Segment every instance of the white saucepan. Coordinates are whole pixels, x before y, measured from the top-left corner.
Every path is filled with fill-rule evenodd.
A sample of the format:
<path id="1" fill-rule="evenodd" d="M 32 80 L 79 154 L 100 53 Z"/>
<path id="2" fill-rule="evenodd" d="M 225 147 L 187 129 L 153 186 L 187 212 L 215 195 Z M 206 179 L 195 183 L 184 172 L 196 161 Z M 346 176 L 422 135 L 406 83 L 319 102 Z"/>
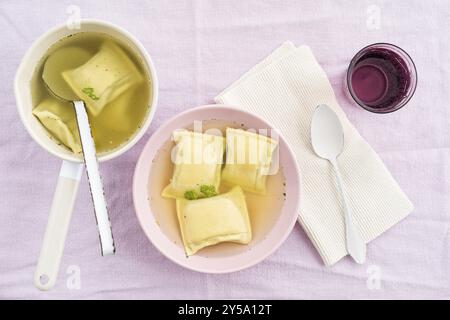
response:
<path id="1" fill-rule="evenodd" d="M 53 28 L 40 37 L 31 47 L 25 55 L 18 69 L 15 79 L 15 93 L 18 110 L 22 121 L 32 138 L 44 149 L 63 160 L 50 211 L 49 218 L 44 237 L 34 280 L 36 286 L 42 290 L 47 290 L 54 286 L 57 276 L 66 236 L 83 168 L 83 159 L 56 143 L 49 135 L 32 113 L 33 106 L 31 92 L 31 82 L 35 69 L 39 64 L 47 51 L 53 44 L 66 37 L 81 32 L 96 32 L 110 35 L 126 45 L 143 61 L 150 79 L 152 94 L 146 119 L 138 132 L 125 144 L 109 153 L 99 154 L 97 158 L 100 162 L 116 158 L 132 147 L 146 132 L 151 122 L 156 109 L 158 94 L 158 82 L 154 66 L 150 57 L 140 42 L 124 29 L 112 24 L 96 20 L 82 20 L 78 29 L 70 29 L 65 25 Z"/>

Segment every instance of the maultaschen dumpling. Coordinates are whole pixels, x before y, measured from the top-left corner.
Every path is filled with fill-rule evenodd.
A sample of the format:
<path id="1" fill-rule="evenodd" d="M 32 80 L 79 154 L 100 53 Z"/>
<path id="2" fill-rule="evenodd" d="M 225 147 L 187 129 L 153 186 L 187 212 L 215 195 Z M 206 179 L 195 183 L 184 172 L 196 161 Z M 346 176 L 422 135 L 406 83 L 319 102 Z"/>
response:
<path id="1" fill-rule="evenodd" d="M 49 97 L 40 102 L 38 106 L 33 109 L 33 113 L 51 135 L 76 154 L 81 153 L 82 149 L 76 120 L 73 107 L 70 103 L 62 101 L 56 98 Z"/>
<path id="2" fill-rule="evenodd" d="M 266 181 L 270 171 L 273 158 L 273 154 L 278 144 L 275 140 L 265 136 L 239 129 L 227 128 L 226 133 L 226 147 L 227 153 L 225 166 L 222 172 L 222 180 L 229 185 L 239 185 L 246 191 L 264 195 L 266 192 Z"/>
<path id="3" fill-rule="evenodd" d="M 173 139 L 176 143 L 175 150 L 175 168 L 170 183 L 162 192 L 162 196 L 169 198 L 184 198 L 186 192 L 192 192 L 201 193 L 200 187 L 205 186 L 210 186 L 216 190 L 219 189 L 221 170 L 225 148 L 224 137 L 183 130 L 178 130 L 173 133 Z"/>
<path id="4" fill-rule="evenodd" d="M 236 186 L 228 192 L 212 197 L 195 200 L 177 199 L 176 206 L 178 219 L 186 254 L 189 256 L 194 254 L 202 248 L 224 242 L 233 242 L 243 244 L 248 244 L 252 238 L 252 234 L 250 221 L 244 194 L 240 187 Z"/>
<path id="5" fill-rule="evenodd" d="M 101 46 L 100 50 L 89 60 L 81 66 L 75 69 L 62 72 L 63 78 L 77 95 L 81 99 L 85 102 L 92 115 L 97 116 L 107 104 L 135 85 L 143 80 L 143 77 L 132 60 L 128 56 L 118 45 L 111 41 L 105 41 Z"/>

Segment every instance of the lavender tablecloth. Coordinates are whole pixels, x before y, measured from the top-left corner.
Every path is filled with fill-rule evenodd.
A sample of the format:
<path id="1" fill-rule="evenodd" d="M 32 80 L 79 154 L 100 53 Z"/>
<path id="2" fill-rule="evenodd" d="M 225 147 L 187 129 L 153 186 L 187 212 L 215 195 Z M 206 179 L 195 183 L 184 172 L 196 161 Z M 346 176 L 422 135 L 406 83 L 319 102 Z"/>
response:
<path id="1" fill-rule="evenodd" d="M 446 98 L 450 89 L 450 4 L 446 1 L 394 1 L 241 1 L 129 1 L 46 1 L 0 0 L 0 73 L 2 77 L 0 98 L 0 298 L 127 298 L 325 298 L 450 298 L 450 106 Z M 20 60 L 33 41 L 50 27 L 63 23 L 79 10 L 82 18 L 104 19 L 124 27 L 141 40 L 155 61 L 160 81 L 160 101 L 149 135 L 170 117 L 188 108 L 207 103 L 224 88 L 286 40 L 309 45 L 330 78 L 338 99 L 353 124 L 380 155 L 416 208 L 410 216 L 368 245 L 368 262 L 360 267 L 347 258 L 331 268 L 326 268 L 301 228 L 297 225 L 288 239 L 276 253 L 255 267 L 228 275 L 207 275 L 186 270 L 169 261 L 153 247 L 141 230 L 134 212 L 131 193 L 132 175 L 137 158 L 148 136 L 124 156 L 101 166 L 117 247 L 117 255 L 101 258 L 94 215 L 91 207 L 86 179 L 82 181 L 68 236 L 58 282 L 52 291 L 40 292 L 33 285 L 33 275 L 59 168 L 61 162 L 43 150 L 29 137 L 18 116 L 13 93 L 13 78 Z M 375 115 L 353 106 L 344 95 L 343 78 L 349 59 L 361 46 L 378 41 L 395 43 L 408 51 L 416 62 L 420 84 L 413 99 L 404 109 L 390 115 Z"/>

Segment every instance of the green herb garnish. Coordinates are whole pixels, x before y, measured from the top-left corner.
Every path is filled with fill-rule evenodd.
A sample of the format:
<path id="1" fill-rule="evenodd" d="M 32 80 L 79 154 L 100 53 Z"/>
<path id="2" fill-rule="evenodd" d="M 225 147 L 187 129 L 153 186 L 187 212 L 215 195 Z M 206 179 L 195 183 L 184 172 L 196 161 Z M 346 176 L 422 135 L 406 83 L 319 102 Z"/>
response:
<path id="1" fill-rule="evenodd" d="M 83 88 L 82 91 L 84 93 L 88 96 L 93 100 L 99 100 L 99 97 L 94 94 L 94 89 L 90 87 L 85 87 L 87 88 Z"/>
<path id="2" fill-rule="evenodd" d="M 217 195 L 217 193 L 214 186 L 212 185 L 201 185 L 200 188 L 200 194 L 195 190 L 189 190 L 184 193 L 184 197 L 189 200 L 193 200 L 212 197 Z"/>
<path id="3" fill-rule="evenodd" d="M 194 200 L 199 198 L 199 197 L 198 193 L 194 190 L 189 190 L 184 193 L 184 197 L 189 200 Z"/>
<path id="4" fill-rule="evenodd" d="M 203 193 L 207 198 L 209 197 L 216 196 L 217 194 L 217 193 L 214 186 L 212 185 L 201 185 L 200 189 L 201 193 Z"/>

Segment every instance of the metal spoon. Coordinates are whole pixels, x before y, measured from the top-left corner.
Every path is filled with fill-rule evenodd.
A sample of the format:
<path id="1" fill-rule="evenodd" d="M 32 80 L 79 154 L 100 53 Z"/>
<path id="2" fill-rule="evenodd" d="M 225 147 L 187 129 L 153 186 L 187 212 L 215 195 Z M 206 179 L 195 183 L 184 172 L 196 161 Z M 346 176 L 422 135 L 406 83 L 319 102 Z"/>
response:
<path id="1" fill-rule="evenodd" d="M 337 158 L 342 151 L 344 143 L 344 135 L 342 126 L 337 116 L 329 106 L 325 105 L 318 105 L 313 116 L 311 126 L 311 140 L 314 151 L 320 157 L 329 161 L 332 165 L 336 174 L 336 177 L 344 208 L 344 215 L 347 251 L 356 262 L 361 264 L 365 262 L 366 252 L 366 245 L 353 221 L 352 213 L 349 207 L 343 186 L 340 172 L 337 163 Z"/>
<path id="2" fill-rule="evenodd" d="M 66 47 L 58 50 L 50 55 L 45 62 L 42 75 L 45 84 L 52 95 L 66 102 L 72 102 L 75 110 L 84 159 L 97 223 L 99 231 L 102 255 L 110 255 L 114 254 L 115 250 L 110 221 L 98 164 L 95 145 L 92 135 L 85 103 L 76 95 L 63 78 L 61 74 L 62 70 L 69 70 L 78 67 L 87 61 L 90 57 L 90 53 L 78 47 Z M 49 248 L 47 258 L 53 259 L 55 263 L 59 264 L 58 258 L 53 257 Z M 41 257 L 46 257 L 45 252 L 46 246 L 44 242 L 41 252 Z M 59 231 L 55 230 L 55 234 Z"/>

